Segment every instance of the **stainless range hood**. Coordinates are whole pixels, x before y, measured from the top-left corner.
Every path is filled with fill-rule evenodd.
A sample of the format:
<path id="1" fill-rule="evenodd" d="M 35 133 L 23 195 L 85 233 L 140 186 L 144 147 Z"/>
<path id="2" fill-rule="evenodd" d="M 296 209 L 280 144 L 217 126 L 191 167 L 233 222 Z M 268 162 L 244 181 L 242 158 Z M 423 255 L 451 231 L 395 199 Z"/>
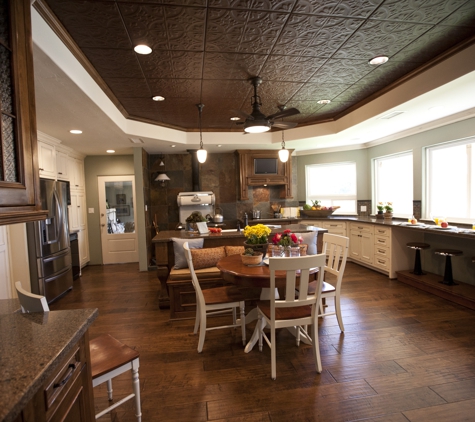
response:
<path id="1" fill-rule="evenodd" d="M 177 202 L 179 209 L 179 221 L 181 225 L 185 226 L 186 220 L 194 211 L 200 211 L 204 218 L 207 214 L 214 215 L 215 196 L 213 192 L 209 191 L 204 192 L 183 192 L 178 194 L 177 198 Z"/>

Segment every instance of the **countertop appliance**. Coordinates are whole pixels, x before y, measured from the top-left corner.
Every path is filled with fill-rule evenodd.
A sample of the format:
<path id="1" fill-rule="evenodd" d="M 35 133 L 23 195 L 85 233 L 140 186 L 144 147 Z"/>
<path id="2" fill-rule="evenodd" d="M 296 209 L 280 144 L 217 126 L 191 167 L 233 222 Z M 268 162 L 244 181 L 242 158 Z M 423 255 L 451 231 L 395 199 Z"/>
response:
<path id="1" fill-rule="evenodd" d="M 49 303 L 57 299 L 73 287 L 72 263 L 71 258 L 68 222 L 68 204 L 70 203 L 69 182 L 51 180 L 47 179 L 40 179 L 41 208 L 49 211 L 46 220 L 27 223 L 27 233 L 31 291 L 36 294 L 44 295 Z"/>
<path id="2" fill-rule="evenodd" d="M 208 214 L 214 214 L 215 196 L 213 192 L 209 191 L 203 192 L 185 192 L 179 193 L 177 197 L 177 201 L 179 209 L 179 221 L 183 228 L 186 224 L 186 219 L 195 211 L 200 211 L 204 218 Z"/>

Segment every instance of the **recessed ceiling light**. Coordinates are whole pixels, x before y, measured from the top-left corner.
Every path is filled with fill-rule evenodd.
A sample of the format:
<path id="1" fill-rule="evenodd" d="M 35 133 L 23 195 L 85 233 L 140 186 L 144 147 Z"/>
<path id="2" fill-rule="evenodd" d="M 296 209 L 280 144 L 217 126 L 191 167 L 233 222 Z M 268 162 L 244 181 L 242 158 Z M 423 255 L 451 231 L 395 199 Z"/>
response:
<path id="1" fill-rule="evenodd" d="M 222 147 L 222 145 L 220 144 L 218 144 L 217 147 Z"/>
<path id="2" fill-rule="evenodd" d="M 368 63 L 372 65 L 380 65 L 385 63 L 390 59 L 386 56 L 377 56 L 371 59 L 370 59 Z"/>
<path id="3" fill-rule="evenodd" d="M 240 117 L 238 117 L 234 116 L 236 117 L 231 117 L 230 120 L 232 121 L 236 121 L 240 120 Z"/>
<path id="4" fill-rule="evenodd" d="M 173 144 L 173 145 L 170 146 L 173 148 L 175 148 L 177 146 Z"/>
<path id="5" fill-rule="evenodd" d="M 164 101 L 165 99 L 165 97 L 161 96 L 154 96 L 153 95 L 152 100 L 157 101 Z"/>
<path id="6" fill-rule="evenodd" d="M 70 133 L 75 134 L 82 134 L 82 130 L 78 130 L 72 129 L 74 130 L 70 130 Z"/>
<path id="7" fill-rule="evenodd" d="M 138 45 L 134 47 L 134 51 L 139 54 L 146 55 L 151 53 L 152 51 L 152 50 L 149 46 L 145 45 Z"/>
<path id="8" fill-rule="evenodd" d="M 325 99 L 321 99 L 323 100 L 318 100 L 317 103 L 320 104 L 327 104 L 331 103 L 331 100 Z"/>
<path id="9" fill-rule="evenodd" d="M 115 150 L 110 149 L 105 152 L 109 153 L 115 153 Z"/>

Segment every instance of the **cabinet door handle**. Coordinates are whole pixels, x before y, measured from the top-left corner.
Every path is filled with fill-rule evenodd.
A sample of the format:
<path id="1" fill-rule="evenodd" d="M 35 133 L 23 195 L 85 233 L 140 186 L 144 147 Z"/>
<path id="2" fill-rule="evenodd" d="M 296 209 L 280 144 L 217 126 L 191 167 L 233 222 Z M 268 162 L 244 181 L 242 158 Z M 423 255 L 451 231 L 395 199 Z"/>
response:
<path id="1" fill-rule="evenodd" d="M 379 253 L 383 253 L 386 251 L 379 249 L 378 250 Z"/>
<path id="2" fill-rule="evenodd" d="M 69 364 L 68 367 L 68 371 L 66 375 L 63 380 L 58 383 L 53 384 L 53 388 L 57 388 L 61 387 L 66 384 L 73 374 L 75 369 L 76 369 L 78 362 Z"/>
<path id="3" fill-rule="evenodd" d="M 44 169 L 43 168 L 39 168 L 40 171 L 44 171 Z"/>
<path id="4" fill-rule="evenodd" d="M 60 175 L 64 174 L 62 172 L 58 172 L 59 176 Z"/>

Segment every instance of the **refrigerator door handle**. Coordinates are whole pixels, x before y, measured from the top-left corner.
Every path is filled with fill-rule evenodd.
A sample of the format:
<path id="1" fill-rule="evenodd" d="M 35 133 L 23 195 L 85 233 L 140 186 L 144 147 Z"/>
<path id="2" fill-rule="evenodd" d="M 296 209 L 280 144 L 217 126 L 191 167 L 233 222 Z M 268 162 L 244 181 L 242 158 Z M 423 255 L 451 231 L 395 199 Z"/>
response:
<path id="1" fill-rule="evenodd" d="M 44 236 L 44 240 L 46 244 L 51 244 L 59 241 L 60 231 L 63 223 L 62 209 L 61 211 L 60 202 L 56 190 L 53 190 L 53 198 L 55 211 L 55 215 L 53 218 L 49 218 L 45 220 Z M 53 230 L 54 228 L 54 237 L 49 237 L 51 236 L 49 228 L 45 226 L 54 225 Z"/>

